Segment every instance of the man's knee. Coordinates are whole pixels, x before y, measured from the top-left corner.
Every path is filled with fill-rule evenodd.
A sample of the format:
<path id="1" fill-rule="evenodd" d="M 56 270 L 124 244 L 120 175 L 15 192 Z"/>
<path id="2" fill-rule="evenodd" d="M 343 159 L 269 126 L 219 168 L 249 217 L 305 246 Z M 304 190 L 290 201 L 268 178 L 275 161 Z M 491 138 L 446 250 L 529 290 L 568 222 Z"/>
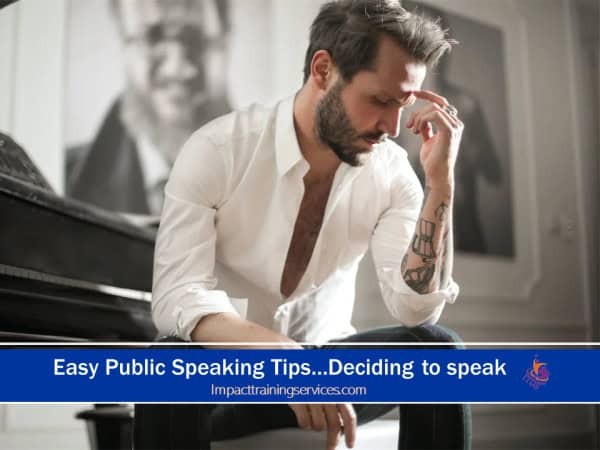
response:
<path id="1" fill-rule="evenodd" d="M 438 325 L 423 325 L 421 326 L 409 328 L 409 331 L 416 337 L 418 342 L 429 342 L 450 343 L 455 344 L 450 346 L 444 346 L 448 348 L 463 348 L 463 341 L 455 331 L 446 327 Z"/>
<path id="2" fill-rule="evenodd" d="M 393 326 L 378 328 L 362 332 L 334 342 L 347 344 L 350 349 L 354 343 L 367 342 L 377 342 L 386 343 L 388 349 L 390 344 L 398 342 L 399 347 L 404 347 L 405 343 L 420 343 L 424 342 L 431 343 L 433 347 L 437 343 L 451 343 L 456 345 L 445 346 L 438 346 L 441 348 L 462 348 L 462 341 L 456 332 L 445 327 L 437 325 L 424 325 L 415 327 Z"/>

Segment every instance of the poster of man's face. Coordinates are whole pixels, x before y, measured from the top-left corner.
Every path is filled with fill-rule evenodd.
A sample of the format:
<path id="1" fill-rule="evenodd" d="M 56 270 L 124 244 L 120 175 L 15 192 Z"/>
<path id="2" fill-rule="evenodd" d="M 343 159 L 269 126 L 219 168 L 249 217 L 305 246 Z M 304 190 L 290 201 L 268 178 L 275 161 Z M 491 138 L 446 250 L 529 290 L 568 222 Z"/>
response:
<path id="1" fill-rule="evenodd" d="M 161 139 L 160 129 L 170 138 L 179 131 L 185 133 L 211 118 L 224 107 L 225 100 L 224 81 L 225 60 L 224 55 L 225 38 L 227 27 L 223 2 L 179 0 L 166 2 L 142 0 L 112 0 L 113 16 L 117 22 L 125 52 L 125 63 L 126 83 L 125 98 L 126 116 L 132 127 L 141 128 L 140 133 L 152 134 L 154 140 Z M 176 149 L 169 148 L 164 154 L 169 161 L 173 160 Z"/>
<path id="2" fill-rule="evenodd" d="M 226 86 L 227 54 L 227 38 L 230 26 L 229 3 L 225 0 L 98 0 L 90 2 L 69 2 L 69 39 L 72 58 L 67 61 L 67 106 L 69 118 L 65 132 L 67 144 L 66 177 L 66 195 L 109 210 L 140 214 L 160 215 L 163 188 L 171 166 L 179 150 L 190 134 L 204 124 L 230 110 Z M 78 37 L 91 22 L 91 15 L 102 14 L 110 24 L 101 35 L 107 40 L 95 43 L 98 50 L 109 49 L 108 41 L 117 47 L 121 59 L 107 70 L 110 79 L 120 72 L 120 90 L 104 97 L 110 99 L 93 132 L 83 136 L 80 116 L 86 114 L 86 103 L 77 98 L 78 84 L 85 83 L 84 77 L 78 77 L 78 66 L 90 61 L 79 56 L 82 52 Z"/>

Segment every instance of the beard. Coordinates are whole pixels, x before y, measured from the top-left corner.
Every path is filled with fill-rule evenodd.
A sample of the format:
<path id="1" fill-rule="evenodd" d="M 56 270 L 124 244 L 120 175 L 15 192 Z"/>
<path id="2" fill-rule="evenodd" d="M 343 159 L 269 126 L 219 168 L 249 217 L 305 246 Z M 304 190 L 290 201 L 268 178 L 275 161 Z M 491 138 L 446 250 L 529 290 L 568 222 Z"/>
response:
<path id="1" fill-rule="evenodd" d="M 315 123 L 316 133 L 319 139 L 330 148 L 341 161 L 355 167 L 364 164 L 365 158 L 371 150 L 359 146 L 355 143 L 363 139 L 369 139 L 378 141 L 382 141 L 386 136 L 384 133 L 376 132 L 361 134 L 356 130 L 352 124 L 341 98 L 341 92 L 345 84 L 341 78 L 325 95 L 319 102 L 316 108 L 315 117 Z"/>
<path id="2" fill-rule="evenodd" d="M 180 149 L 193 132 L 212 119 L 229 112 L 229 104 L 225 98 L 205 103 L 194 109 L 187 116 L 183 116 L 177 121 L 167 121 L 161 118 L 149 95 L 140 91 L 132 86 L 128 86 L 122 98 L 120 114 L 126 129 L 133 137 L 142 136 L 147 137 L 161 153 L 167 162 L 172 165 Z"/>

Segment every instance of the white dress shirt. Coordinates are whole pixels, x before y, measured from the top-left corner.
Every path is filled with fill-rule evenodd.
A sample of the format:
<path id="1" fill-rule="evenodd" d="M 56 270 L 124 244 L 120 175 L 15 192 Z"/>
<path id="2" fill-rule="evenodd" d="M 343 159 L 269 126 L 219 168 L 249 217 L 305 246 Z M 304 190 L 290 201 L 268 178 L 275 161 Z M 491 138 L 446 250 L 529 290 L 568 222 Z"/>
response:
<path id="1" fill-rule="evenodd" d="M 459 287 L 451 280 L 438 292 L 420 295 L 405 284 L 400 270 L 401 262 L 414 232 L 423 197 L 422 189 L 403 149 L 390 141 L 379 144 L 362 167 L 351 167 L 343 162 L 337 169 L 327 204 L 323 223 L 309 264 L 295 291 L 286 299 L 280 292 L 281 277 L 304 190 L 303 178 L 310 168 L 300 151 L 293 122 L 293 97 L 270 108 L 255 105 L 216 119 L 195 132 L 184 146 L 173 168 L 165 190 L 165 202 L 155 252 L 152 311 L 159 333 L 189 340 L 191 331 L 204 315 L 221 312 L 236 312 L 231 300 L 240 297 L 247 300 L 247 319 L 302 342 L 320 343 L 354 333 L 351 322 L 358 265 L 370 244 L 383 299 L 391 315 L 406 327 L 437 322 L 446 302 L 454 303 Z"/>

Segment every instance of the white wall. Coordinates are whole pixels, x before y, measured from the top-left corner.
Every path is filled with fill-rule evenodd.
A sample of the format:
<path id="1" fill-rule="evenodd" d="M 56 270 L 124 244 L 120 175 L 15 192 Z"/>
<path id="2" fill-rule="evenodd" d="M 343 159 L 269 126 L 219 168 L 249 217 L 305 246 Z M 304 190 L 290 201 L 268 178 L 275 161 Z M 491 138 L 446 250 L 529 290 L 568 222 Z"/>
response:
<path id="1" fill-rule="evenodd" d="M 0 13 L 0 55 L 4 57 L 5 64 L 0 65 L 0 92 L 2 100 L 0 103 L 0 130 L 12 130 L 12 120 L 13 100 L 14 94 L 12 89 L 14 74 L 14 65 L 15 53 L 13 48 L 16 22 L 16 8 L 11 7 Z"/>
<path id="2" fill-rule="evenodd" d="M 0 108 L 3 112 L 0 116 L 0 129 L 7 130 L 30 154 L 35 163 L 43 169 L 50 184 L 60 192 L 62 188 L 63 171 L 62 154 L 63 109 L 62 104 L 63 95 L 64 13 L 65 1 L 42 2 L 31 0 L 26 0 L 2 10 L 0 14 L 7 27 L 0 28 L 4 38 L 2 46 L 11 65 L 7 65 L 11 73 L 0 77 L 0 82 L 4 81 L 4 86 L 0 86 L 0 98 L 8 100 Z"/>

